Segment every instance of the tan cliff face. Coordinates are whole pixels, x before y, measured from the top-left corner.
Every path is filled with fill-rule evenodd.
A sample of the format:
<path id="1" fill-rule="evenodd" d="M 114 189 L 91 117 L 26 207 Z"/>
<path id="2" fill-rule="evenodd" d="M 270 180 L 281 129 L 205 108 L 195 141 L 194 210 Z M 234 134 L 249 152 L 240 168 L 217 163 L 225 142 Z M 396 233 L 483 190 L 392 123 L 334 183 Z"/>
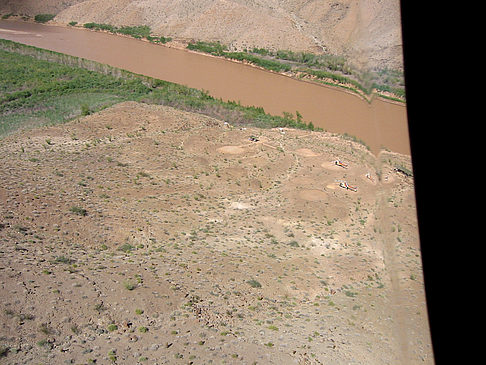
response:
<path id="1" fill-rule="evenodd" d="M 32 15 L 40 13 L 56 13 L 55 21 L 65 23 L 76 21 L 81 24 L 87 22 L 107 23 L 119 26 L 124 25 L 149 25 L 155 34 L 190 40 L 220 41 L 236 50 L 257 47 L 272 49 L 288 49 L 296 51 L 324 52 L 349 56 L 357 63 L 366 67 L 386 67 L 398 69 L 403 68 L 399 0 L 380 1 L 376 0 L 353 1 L 349 0 L 336 1 L 306 0 L 255 0 L 251 1 L 235 0 L 190 0 L 186 1 L 128 0 L 113 1 L 99 0 L 73 0 L 69 1 L 51 0 L 40 3 L 33 1 L 18 2 L 6 1 L 0 8 L 1 13 L 11 12 Z"/>

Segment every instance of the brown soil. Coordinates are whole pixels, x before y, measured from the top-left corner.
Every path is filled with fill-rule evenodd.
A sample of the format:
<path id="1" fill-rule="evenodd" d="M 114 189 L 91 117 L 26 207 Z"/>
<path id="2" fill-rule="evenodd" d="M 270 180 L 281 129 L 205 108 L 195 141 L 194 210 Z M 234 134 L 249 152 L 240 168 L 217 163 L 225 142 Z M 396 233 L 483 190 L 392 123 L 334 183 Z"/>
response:
<path id="1" fill-rule="evenodd" d="M 81 24 L 89 22 L 106 23 L 119 26 L 148 25 L 157 34 L 187 40 L 220 41 L 235 50 L 258 47 L 276 50 L 288 49 L 296 51 L 325 52 L 338 55 L 347 55 L 360 66 L 400 69 L 403 65 L 400 14 L 400 3 L 396 0 L 379 1 L 373 0 L 354 1 L 350 0 L 296 0 L 284 1 L 266 0 L 252 1 L 230 0 L 225 1 L 215 0 L 160 1 L 156 0 L 70 0 L 26 1 L 4 0 L 0 6 L 0 14 L 9 13 L 35 15 L 41 13 L 58 14 L 54 21 L 66 24 L 74 20 Z"/>
<path id="2" fill-rule="evenodd" d="M 97 363 L 198 364 L 217 363 L 240 364 L 338 364 L 433 363 L 425 303 L 415 208 L 413 180 L 392 170 L 397 163 L 410 168 L 409 156 L 383 152 L 378 159 L 363 147 L 329 133 L 292 130 L 237 129 L 210 118 L 165 107 L 127 102 L 63 125 L 21 132 L 0 141 L 0 237 L 1 329 L 2 363 Z M 340 180 L 359 187 L 357 193 L 338 186 Z M 332 163 L 338 158 L 349 165 L 346 169 Z M 251 135 L 259 137 L 257 142 L 249 141 Z"/>

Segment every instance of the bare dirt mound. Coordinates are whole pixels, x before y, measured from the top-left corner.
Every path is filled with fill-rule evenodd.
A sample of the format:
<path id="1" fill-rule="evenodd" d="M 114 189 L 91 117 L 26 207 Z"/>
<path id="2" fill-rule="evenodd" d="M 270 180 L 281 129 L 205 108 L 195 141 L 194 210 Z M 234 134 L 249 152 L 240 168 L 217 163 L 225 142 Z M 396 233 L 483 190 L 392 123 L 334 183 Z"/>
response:
<path id="1" fill-rule="evenodd" d="M 0 238 L 2 254 L 0 258 L 0 331 L 3 360 L 9 363 L 115 363 L 120 364 L 149 363 L 320 364 L 346 364 L 352 361 L 365 364 L 406 363 L 433 363 L 426 314 L 412 179 L 393 171 L 393 163 L 410 164 L 407 156 L 386 153 L 381 162 L 364 148 L 324 133 L 287 130 L 284 136 L 278 130 L 228 129 L 220 121 L 166 107 L 126 102 L 67 124 L 19 133 L 0 140 Z M 339 157 L 349 164 L 347 169 L 326 168 L 321 165 Z M 358 186 L 357 193 L 340 187 L 336 181 L 343 180 Z M 362 176 L 369 170 L 378 181 L 369 184 Z M 261 136 L 259 143 L 248 142 L 251 135 Z M 236 146 L 244 146 L 245 153 L 234 153 Z M 296 151 L 314 151 L 310 158 Z"/>

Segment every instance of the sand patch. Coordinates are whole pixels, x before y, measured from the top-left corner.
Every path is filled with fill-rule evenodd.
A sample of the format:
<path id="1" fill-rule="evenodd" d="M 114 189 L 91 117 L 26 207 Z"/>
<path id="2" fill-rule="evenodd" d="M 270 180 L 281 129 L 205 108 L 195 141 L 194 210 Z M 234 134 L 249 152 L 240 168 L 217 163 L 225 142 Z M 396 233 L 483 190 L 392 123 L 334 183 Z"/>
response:
<path id="1" fill-rule="evenodd" d="M 307 187 L 308 186 L 310 187 L 314 185 L 315 186 L 316 181 L 314 178 L 299 176 L 294 178 L 293 178 L 288 182 L 293 186 Z"/>
<path id="2" fill-rule="evenodd" d="M 232 202 L 230 206 L 231 209 L 243 210 L 244 209 L 255 209 L 250 204 L 238 202 Z"/>
<path id="3" fill-rule="evenodd" d="M 242 178 L 247 177 L 248 173 L 247 172 L 244 168 L 240 167 L 229 167 L 225 169 L 223 171 L 231 177 L 236 178 Z"/>
<path id="4" fill-rule="evenodd" d="M 315 189 L 311 189 L 309 190 L 303 190 L 299 192 L 299 197 L 304 200 L 309 201 L 319 201 L 324 200 L 327 198 L 327 194 L 324 192 L 320 190 Z"/>
<path id="5" fill-rule="evenodd" d="M 184 142 L 184 149 L 190 152 L 196 152 L 201 151 L 202 147 L 207 145 L 208 143 L 207 139 L 203 137 L 198 135 L 193 135 L 195 136 L 189 136 Z"/>
<path id="6" fill-rule="evenodd" d="M 241 154 L 245 152 L 245 149 L 241 148 L 243 147 L 235 146 L 224 146 L 217 149 L 218 152 L 226 154 Z"/>
<path id="7" fill-rule="evenodd" d="M 315 152 L 310 149 L 306 148 L 302 148 L 297 150 L 296 149 L 295 153 L 300 156 L 307 157 L 316 157 L 322 155 L 319 153 Z"/>
<path id="8" fill-rule="evenodd" d="M 31 35 L 34 33 L 29 32 L 14 30 L 4 29 L 0 29 L 0 33 L 4 33 L 18 35 Z M 40 36 L 39 34 L 35 34 L 33 35 Z"/>

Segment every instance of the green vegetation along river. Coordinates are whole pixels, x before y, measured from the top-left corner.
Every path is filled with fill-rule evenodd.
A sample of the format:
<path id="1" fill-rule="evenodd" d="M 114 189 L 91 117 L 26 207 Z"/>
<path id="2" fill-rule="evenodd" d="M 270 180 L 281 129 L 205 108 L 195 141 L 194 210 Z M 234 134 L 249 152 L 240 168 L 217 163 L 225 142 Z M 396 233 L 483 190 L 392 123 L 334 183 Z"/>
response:
<path id="1" fill-rule="evenodd" d="M 0 20 L 0 38 L 6 39 L 98 62 L 140 74 L 206 91 L 210 96 L 227 101 L 235 101 L 242 105 L 260 107 L 270 114 L 279 115 L 286 113 L 297 114 L 315 126 L 333 132 L 351 135 L 363 141 L 376 153 L 383 147 L 399 153 L 410 154 L 406 108 L 403 104 L 376 99 L 369 104 L 357 96 L 335 88 L 297 80 L 253 67 L 215 57 L 211 57 L 187 51 L 157 45 L 121 36 L 75 28 L 43 25 L 9 20 Z"/>

